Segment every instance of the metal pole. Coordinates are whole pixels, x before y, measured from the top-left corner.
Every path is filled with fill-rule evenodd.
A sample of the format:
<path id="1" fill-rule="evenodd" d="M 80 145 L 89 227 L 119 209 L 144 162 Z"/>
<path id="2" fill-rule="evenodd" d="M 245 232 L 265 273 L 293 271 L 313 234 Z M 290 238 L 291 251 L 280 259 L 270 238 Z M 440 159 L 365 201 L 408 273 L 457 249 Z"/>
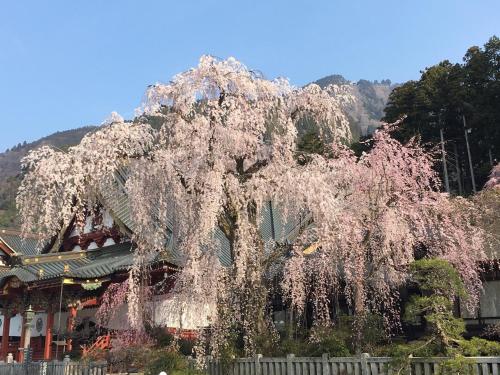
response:
<path id="1" fill-rule="evenodd" d="M 445 187 L 448 194 L 450 193 L 450 189 L 449 182 L 447 167 L 446 160 L 446 153 L 444 143 L 443 129 L 441 127 L 440 129 L 441 149 L 442 153 L 443 173 L 444 173 Z"/>
<path id="2" fill-rule="evenodd" d="M 59 306 L 58 325 L 56 350 L 55 356 L 55 360 L 58 360 L 58 356 L 59 342 L 61 327 L 61 321 L 62 303 L 63 289 L 64 281 L 64 277 L 61 281 L 60 295 Z"/>
<path id="3" fill-rule="evenodd" d="M 471 177 L 472 187 L 473 192 L 476 193 L 476 187 L 474 174 L 470 149 L 468 138 L 468 129 L 467 129 L 465 116 L 463 114 L 463 119 L 464 131 L 466 143 L 469 164 Z"/>
<path id="4" fill-rule="evenodd" d="M 492 157 L 491 146 L 488 151 L 489 153 L 489 158 L 491 167 L 495 166 L 494 165 L 493 156 Z"/>

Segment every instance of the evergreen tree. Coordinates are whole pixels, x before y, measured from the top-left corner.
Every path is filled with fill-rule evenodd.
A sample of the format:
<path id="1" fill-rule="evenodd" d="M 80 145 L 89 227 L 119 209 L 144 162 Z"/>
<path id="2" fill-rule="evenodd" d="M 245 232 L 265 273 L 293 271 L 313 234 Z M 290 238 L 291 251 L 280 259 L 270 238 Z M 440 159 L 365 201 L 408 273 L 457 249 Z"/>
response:
<path id="1" fill-rule="evenodd" d="M 395 133 L 400 140 L 406 141 L 416 135 L 431 149 L 439 150 L 440 136 L 440 129 L 443 129 L 448 162 L 447 166 L 451 181 L 451 187 L 457 193 L 471 193 L 472 189 L 464 131 L 464 117 L 467 125 L 474 174 L 476 179 L 476 185 L 479 190 L 486 181 L 493 162 L 500 157 L 500 39 L 494 35 L 483 47 L 472 47 L 466 52 L 463 64 L 453 64 L 446 60 L 423 71 L 420 80 L 408 82 L 394 90 L 389 97 L 389 102 L 385 110 L 385 121 L 392 122 L 406 116 L 401 126 Z M 438 163 L 436 167 L 442 174 L 442 164 Z"/>

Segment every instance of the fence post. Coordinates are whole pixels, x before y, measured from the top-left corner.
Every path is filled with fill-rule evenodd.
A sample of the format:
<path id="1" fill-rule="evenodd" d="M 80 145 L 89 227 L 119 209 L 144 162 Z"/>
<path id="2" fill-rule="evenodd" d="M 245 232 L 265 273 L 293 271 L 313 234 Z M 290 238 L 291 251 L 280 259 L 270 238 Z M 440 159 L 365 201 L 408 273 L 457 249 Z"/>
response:
<path id="1" fill-rule="evenodd" d="M 328 364 L 329 359 L 329 355 L 328 353 L 324 353 L 323 355 L 322 353 L 322 375 L 329 375 L 329 362 Z"/>
<path id="2" fill-rule="evenodd" d="M 364 375 L 369 375 L 368 361 L 367 360 L 369 356 L 369 354 L 367 353 L 362 353 L 360 357 L 361 369 L 361 374 Z"/>
<path id="3" fill-rule="evenodd" d="M 69 355 L 65 355 L 62 362 L 63 364 L 61 367 L 62 372 L 61 373 L 61 374 L 68 375 L 70 372 L 70 359 Z"/>
<path id="4" fill-rule="evenodd" d="M 287 374 L 285 375 L 294 375 L 293 357 L 294 359 L 295 355 L 293 354 L 288 354 L 286 359 L 287 361 Z"/>
<path id="5" fill-rule="evenodd" d="M 263 354 L 256 354 L 255 359 L 255 375 L 261 375 L 262 371 L 261 370 L 261 365 L 260 361 L 263 356 L 261 355 Z"/>
<path id="6" fill-rule="evenodd" d="M 208 375 L 214 375 L 214 373 L 212 363 L 212 356 L 208 355 L 206 357 L 206 364 Z"/>
<path id="7" fill-rule="evenodd" d="M 408 357 L 408 362 L 407 375 L 411 375 L 412 373 L 412 360 L 413 356 L 411 353 Z"/>

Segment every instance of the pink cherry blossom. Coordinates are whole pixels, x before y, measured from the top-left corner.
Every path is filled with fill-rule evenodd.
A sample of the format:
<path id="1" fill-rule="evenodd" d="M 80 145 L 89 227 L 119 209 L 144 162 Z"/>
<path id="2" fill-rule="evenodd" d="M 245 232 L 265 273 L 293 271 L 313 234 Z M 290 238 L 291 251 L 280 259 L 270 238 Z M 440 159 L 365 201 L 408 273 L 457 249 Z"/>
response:
<path id="1" fill-rule="evenodd" d="M 490 188 L 499 188 L 500 186 L 500 163 L 497 163 L 492 169 L 489 179 L 486 184 L 485 187 Z"/>

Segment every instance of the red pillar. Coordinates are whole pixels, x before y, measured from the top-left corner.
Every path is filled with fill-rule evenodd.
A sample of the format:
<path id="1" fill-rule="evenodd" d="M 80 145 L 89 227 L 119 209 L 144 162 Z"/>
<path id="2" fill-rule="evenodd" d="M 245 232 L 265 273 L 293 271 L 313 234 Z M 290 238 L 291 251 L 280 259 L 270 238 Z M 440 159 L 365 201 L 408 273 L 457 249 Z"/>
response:
<path id="1" fill-rule="evenodd" d="M 71 306 L 73 307 L 70 307 L 69 312 L 67 324 L 67 329 L 66 331 L 68 335 L 72 333 L 74 328 L 75 320 L 77 312 L 76 307 Z M 73 339 L 69 338 L 67 339 L 66 350 L 69 352 L 73 351 L 72 350 L 72 340 Z"/>
<path id="2" fill-rule="evenodd" d="M 18 362 L 23 362 L 24 360 L 24 352 L 23 352 L 25 340 L 25 333 L 26 329 L 25 324 L 25 318 L 24 314 L 21 314 L 22 318 L 22 320 L 21 327 L 22 327 L 20 340 L 20 344 L 18 350 Z"/>
<path id="3" fill-rule="evenodd" d="M 50 360 L 52 356 L 52 352 L 51 347 L 53 330 L 54 316 L 53 310 L 49 308 L 47 312 L 47 318 L 46 333 L 45 337 L 44 354 L 44 359 L 46 360 Z"/>
<path id="4" fill-rule="evenodd" d="M 2 333 L 1 352 L 1 359 L 5 361 L 8 354 L 9 335 L 10 329 L 10 315 L 8 312 L 4 312 L 3 329 Z"/>

